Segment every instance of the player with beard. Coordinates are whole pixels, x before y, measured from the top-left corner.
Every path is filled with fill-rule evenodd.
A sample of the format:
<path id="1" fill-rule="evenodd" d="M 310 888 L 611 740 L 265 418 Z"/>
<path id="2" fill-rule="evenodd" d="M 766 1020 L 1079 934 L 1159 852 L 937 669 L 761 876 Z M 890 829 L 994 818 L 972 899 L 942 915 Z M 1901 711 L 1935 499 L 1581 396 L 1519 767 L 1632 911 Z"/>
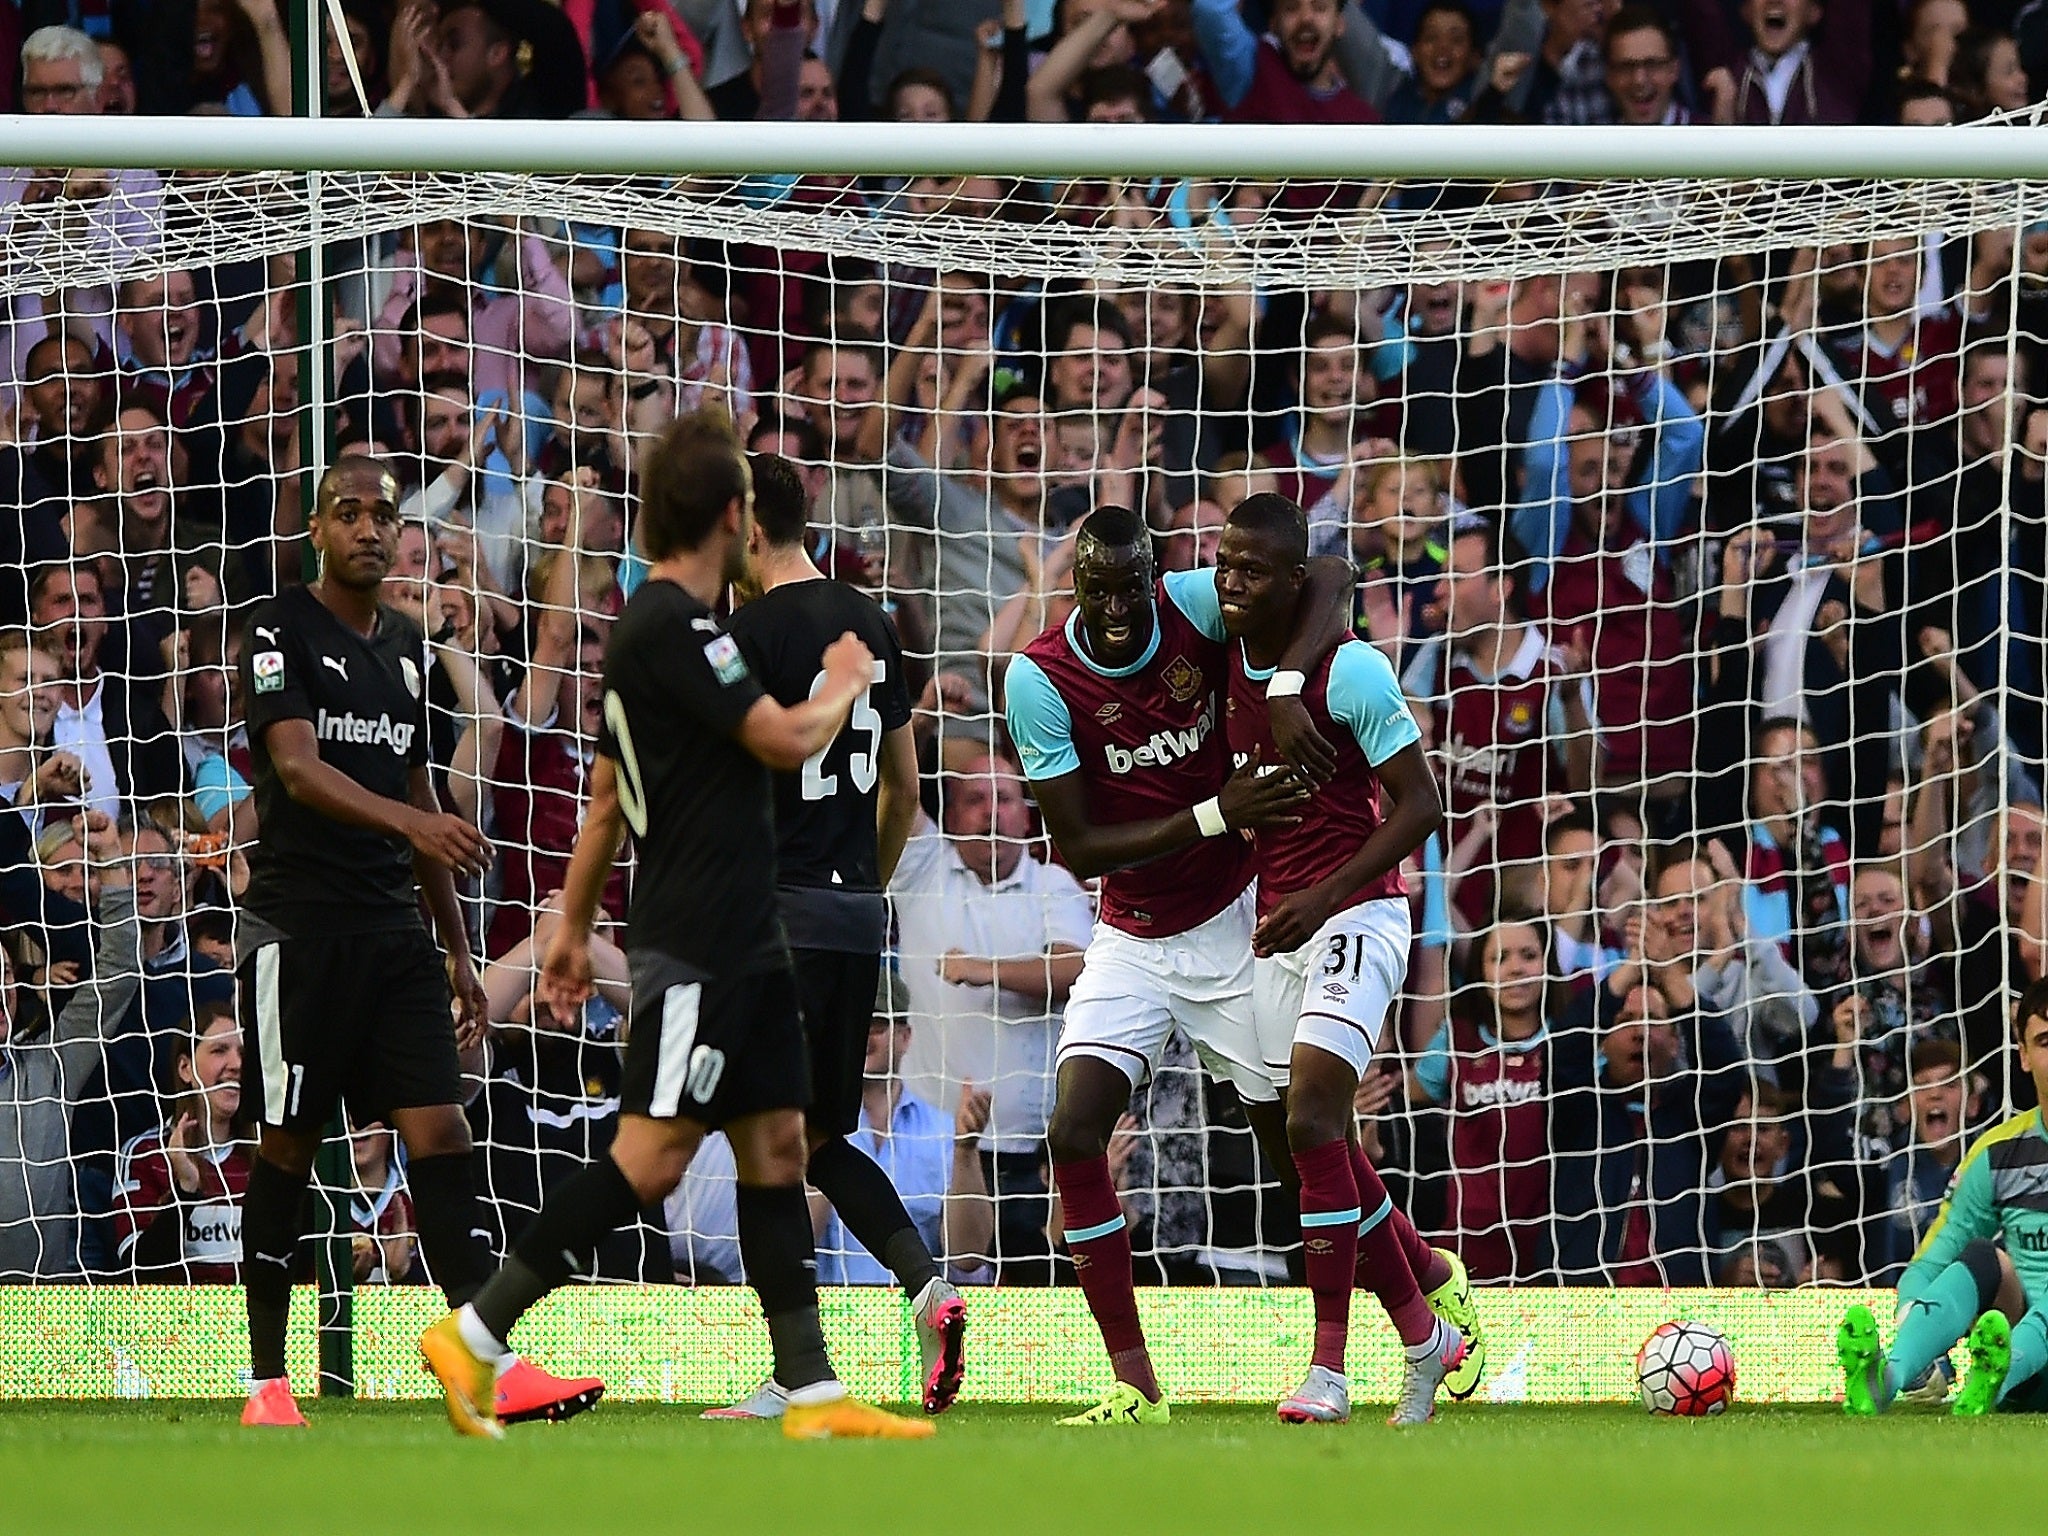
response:
<path id="1" fill-rule="evenodd" d="M 849 721 L 825 749 L 774 779 L 779 903 L 791 946 L 810 1059 L 812 1097 L 806 1109 L 807 1182 L 827 1199 L 861 1246 L 895 1274 L 912 1306 L 922 1357 L 924 1410 L 935 1415 L 951 1407 L 963 1379 L 966 1309 L 956 1288 L 945 1280 L 884 1168 L 847 1139 L 859 1130 L 869 1027 L 889 927 L 885 889 L 915 822 L 919 776 L 901 650 L 890 622 L 872 599 L 849 585 L 825 578 L 807 553 L 810 501 L 795 466 L 776 455 L 750 455 L 755 519 L 747 551 L 746 599 L 729 628 L 768 695 L 789 707 L 808 699 L 825 681 L 824 654 L 841 634 L 856 634 L 874 656 L 872 684 L 854 704 Z M 785 1389 L 772 1379 L 740 1403 L 705 1414 L 715 1418 L 780 1418 L 788 1403 Z"/>
<path id="2" fill-rule="evenodd" d="M 844 632 L 823 649 L 820 672 L 808 697 L 787 708 L 768 695 L 711 608 L 744 570 L 754 500 L 747 462 L 728 417 L 709 410 L 678 419 L 646 457 L 638 532 L 650 569 L 613 631 L 605 665 L 603 720 L 589 804 L 562 892 L 562 917 L 544 961 L 539 995 L 559 1012 L 579 1009 L 593 990 L 589 931 L 603 885 L 631 828 L 639 859 L 626 930 L 632 990 L 617 1132 L 607 1154 L 552 1190 L 501 1270 L 473 1298 L 423 1334 L 420 1348 L 442 1384 L 451 1424 L 465 1436 L 496 1437 L 489 1385 L 515 1322 L 586 1263 L 601 1238 L 672 1192 L 708 1131 L 725 1130 L 737 1169 L 736 1206 L 742 1262 L 766 1314 L 788 1439 L 925 1438 L 933 1429 L 850 1400 L 828 1361 L 818 1314 L 811 1215 L 805 1196 L 805 1108 L 811 1101 L 807 1043 L 779 907 L 771 770 L 794 773 L 829 750 L 873 685 L 874 656 L 855 634 Z"/>
<path id="3" fill-rule="evenodd" d="M 1286 1091 L 1287 1138 L 1298 1174 L 1307 1279 L 1315 1303 L 1316 1333 L 1309 1375 L 1277 1408 L 1283 1422 L 1338 1422 L 1350 1417 L 1345 1357 L 1353 1282 L 1362 1276 L 1378 1294 L 1405 1346 L 1408 1369 L 1391 1423 L 1422 1423 L 1433 1417 L 1435 1390 L 1472 1352 L 1461 1327 L 1435 1314 L 1423 1292 L 1453 1279 L 1452 1267 L 1411 1233 L 1356 1140 L 1354 1097 L 1404 980 L 1412 934 L 1400 864 L 1439 827 L 1443 814 L 1421 735 L 1389 663 L 1375 648 L 1353 639 L 1339 646 L 1304 676 L 1288 677 L 1319 733 L 1335 743 L 1336 768 L 1292 824 L 1263 827 L 1254 835 L 1259 917 L 1254 933 L 1254 1008 L 1266 1061 Z M 1223 627 L 1231 638 L 1227 718 L 1230 749 L 1240 761 L 1270 760 L 1274 750 L 1266 703 L 1298 619 L 1307 577 L 1307 518 L 1299 505 L 1271 493 L 1250 497 L 1229 515 L 1219 547 L 1215 586 Z"/>
<path id="4" fill-rule="evenodd" d="M 237 946 L 247 1062 L 253 1063 L 259 1139 L 244 1199 L 242 1242 L 252 1381 L 244 1425 L 304 1427 L 285 1373 L 285 1344 L 292 1266 L 312 1162 L 340 1099 L 358 1124 L 386 1121 L 404 1140 L 422 1253 L 453 1305 L 466 1300 L 487 1274 L 458 1050 L 480 1041 L 487 1015 L 452 877 L 482 875 L 491 861 L 490 843 L 470 824 L 441 810 L 429 774 L 422 672 L 426 644 L 418 626 L 378 600 L 398 544 L 397 481 L 379 460 L 348 455 L 322 476 L 307 531 L 320 560 L 320 578 L 257 604 L 251 614 L 240 661 L 261 837 L 254 849 Z M 598 1400 L 602 1382 L 557 1380 L 507 1351 L 479 1390 L 506 1419 L 570 1416 Z M 423 895 L 447 962 L 419 918 Z"/>
<path id="5" fill-rule="evenodd" d="M 1292 1182 L 1284 1119 L 1251 1014 L 1251 857 L 1239 831 L 1299 817 L 1311 783 L 1338 762 L 1297 698 L 1282 693 L 1272 701 L 1273 735 L 1307 771 L 1286 770 L 1279 747 L 1232 775 L 1218 711 L 1227 662 L 1212 572 L 1171 573 L 1155 582 L 1150 536 L 1137 514 L 1113 507 L 1095 510 L 1081 525 L 1075 556 L 1075 612 L 1066 625 L 1038 636 L 1012 665 L 1005 682 L 1010 729 L 1048 829 L 1076 876 L 1104 876 L 1101 917 L 1066 1010 L 1049 1138 L 1069 1250 L 1110 1356 L 1116 1384 L 1101 1404 L 1065 1422 L 1083 1426 L 1164 1424 L 1170 1417 L 1137 1316 L 1129 1240 L 1105 1155 L 1110 1136 L 1134 1089 L 1152 1072 L 1175 1025 L 1185 1030 L 1209 1074 L 1234 1086 L 1274 1168 Z M 1350 573 L 1333 561 L 1300 606 L 1300 631 L 1288 647 L 1307 668 L 1345 634 Z"/>

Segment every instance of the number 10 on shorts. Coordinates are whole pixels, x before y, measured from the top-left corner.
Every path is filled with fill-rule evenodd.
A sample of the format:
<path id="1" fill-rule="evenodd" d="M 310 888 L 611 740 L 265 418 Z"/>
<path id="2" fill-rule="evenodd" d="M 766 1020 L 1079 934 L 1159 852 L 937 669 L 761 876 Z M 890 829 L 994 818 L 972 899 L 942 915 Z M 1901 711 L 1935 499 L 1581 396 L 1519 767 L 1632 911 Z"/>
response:
<path id="1" fill-rule="evenodd" d="M 725 1052 L 695 1041 L 703 992 L 702 983 L 687 983 L 669 987 L 664 997 L 656 1080 L 649 1111 L 656 1117 L 673 1117 L 678 1113 L 684 1095 L 699 1106 L 706 1105 L 715 1093 L 726 1066 Z"/>

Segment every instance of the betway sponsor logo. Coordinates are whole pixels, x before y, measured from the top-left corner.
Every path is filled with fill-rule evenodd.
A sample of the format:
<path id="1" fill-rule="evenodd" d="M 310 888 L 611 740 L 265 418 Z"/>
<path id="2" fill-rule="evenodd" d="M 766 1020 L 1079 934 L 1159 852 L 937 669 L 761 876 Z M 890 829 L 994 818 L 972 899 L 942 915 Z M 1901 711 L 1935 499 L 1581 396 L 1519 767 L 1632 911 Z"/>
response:
<path id="1" fill-rule="evenodd" d="M 1469 1082 L 1462 1085 L 1461 1098 L 1464 1108 L 1502 1107 L 1523 1104 L 1534 1100 L 1540 1096 L 1542 1089 L 1541 1081 L 1504 1078 L 1478 1082 Z"/>
<path id="2" fill-rule="evenodd" d="M 225 1200 L 189 1207 L 185 1209 L 183 1255 L 188 1262 L 236 1264 L 242 1259 L 242 1210 L 239 1204 Z"/>
<path id="3" fill-rule="evenodd" d="M 1145 743 L 1129 748 L 1106 743 L 1105 753 L 1108 769 L 1112 774 L 1123 775 L 1141 768 L 1168 766 L 1197 752 L 1214 730 L 1216 722 L 1214 696 L 1195 723 L 1189 727 L 1157 731 Z"/>
<path id="4" fill-rule="evenodd" d="M 386 713 L 372 719 L 350 713 L 331 714 L 322 707 L 317 713 L 316 729 L 319 740 L 361 745 L 384 745 L 402 757 L 408 752 L 415 727 L 411 722 L 394 722 Z"/>
<path id="5" fill-rule="evenodd" d="M 1455 733 L 1442 749 L 1453 774 L 1470 783 L 1489 785 L 1512 774 L 1523 743 L 1471 744 Z"/>

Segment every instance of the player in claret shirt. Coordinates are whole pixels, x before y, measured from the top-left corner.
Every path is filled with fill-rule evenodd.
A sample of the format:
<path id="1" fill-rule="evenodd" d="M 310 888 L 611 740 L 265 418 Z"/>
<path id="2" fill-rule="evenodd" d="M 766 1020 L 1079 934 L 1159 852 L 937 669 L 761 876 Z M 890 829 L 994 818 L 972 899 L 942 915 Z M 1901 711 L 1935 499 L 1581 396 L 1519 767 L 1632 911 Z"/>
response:
<path id="1" fill-rule="evenodd" d="M 1429 1248 L 1393 1204 L 1355 1139 L 1354 1096 L 1404 979 L 1412 929 L 1400 865 L 1440 824 L 1443 814 L 1418 728 L 1388 661 L 1372 646 L 1350 640 L 1286 687 L 1298 692 L 1318 733 L 1335 744 L 1336 768 L 1291 824 L 1264 826 L 1254 835 L 1259 917 L 1254 934 L 1254 1007 L 1266 1061 L 1286 1088 L 1288 1138 L 1298 1172 L 1307 1279 L 1315 1301 L 1316 1339 L 1309 1374 L 1277 1410 L 1284 1422 L 1337 1422 L 1350 1417 L 1344 1357 L 1354 1276 L 1363 1278 L 1379 1296 L 1406 1347 L 1408 1368 L 1392 1423 L 1422 1423 L 1432 1417 L 1436 1388 L 1473 1353 L 1462 1322 L 1439 1317 L 1423 1293 L 1458 1286 L 1457 1265 Z M 1275 494 L 1250 497 L 1230 514 L 1220 540 L 1215 584 L 1223 624 L 1232 639 L 1227 722 L 1230 748 L 1240 762 L 1273 758 L 1267 702 L 1301 606 L 1307 574 L 1307 519 L 1301 507 Z"/>
<path id="2" fill-rule="evenodd" d="M 1150 534 L 1135 512 L 1106 506 L 1082 521 L 1075 550 L 1075 611 L 1066 625 L 1039 635 L 1012 665 L 1004 682 L 1011 735 L 1051 834 L 1074 874 L 1103 879 L 1101 916 L 1067 1007 L 1059 1045 L 1056 1102 L 1048 1133 L 1067 1242 L 1117 1378 L 1105 1402 L 1065 1422 L 1090 1426 L 1167 1423 L 1170 1411 L 1153 1371 L 1136 1310 L 1130 1246 L 1106 1157 L 1109 1138 L 1133 1091 L 1152 1072 L 1176 1023 L 1186 1032 L 1210 1075 L 1233 1084 L 1277 1166 L 1287 1168 L 1283 1118 L 1261 1056 L 1250 1008 L 1250 857 L 1239 830 L 1298 815 L 1309 782 L 1288 768 L 1276 746 L 1261 763 L 1231 775 L 1219 711 L 1226 659 L 1213 578 L 1206 570 L 1155 578 Z M 1304 610 L 1301 664 L 1309 664 L 1345 634 L 1349 571 L 1332 561 Z M 1307 728 L 1300 702 L 1280 702 L 1286 744 L 1313 773 L 1329 771 L 1335 754 Z"/>
<path id="3" fill-rule="evenodd" d="M 1219 710 L 1224 657 L 1212 579 L 1206 571 L 1155 576 L 1149 531 L 1135 512 L 1113 506 L 1092 511 L 1079 528 L 1074 565 L 1075 610 L 1066 625 L 1039 634 L 1006 673 L 1005 692 L 1011 735 L 1051 836 L 1077 877 L 1103 876 L 1101 916 L 1067 1006 L 1058 1052 L 1056 1099 L 1048 1135 L 1065 1236 L 1117 1379 L 1105 1402 L 1065 1422 L 1081 1425 L 1165 1424 L 1171 1410 L 1155 1376 L 1137 1313 L 1129 1238 L 1107 1160 L 1108 1141 L 1134 1090 L 1151 1074 L 1176 1023 L 1185 1030 L 1209 1074 L 1232 1085 L 1281 1152 L 1278 1106 L 1259 1055 L 1249 998 L 1250 857 L 1239 830 L 1293 814 L 1306 792 L 1303 780 L 1272 756 L 1279 773 L 1230 772 Z M 1343 629 L 1340 597 L 1321 647 L 1332 644 Z"/>

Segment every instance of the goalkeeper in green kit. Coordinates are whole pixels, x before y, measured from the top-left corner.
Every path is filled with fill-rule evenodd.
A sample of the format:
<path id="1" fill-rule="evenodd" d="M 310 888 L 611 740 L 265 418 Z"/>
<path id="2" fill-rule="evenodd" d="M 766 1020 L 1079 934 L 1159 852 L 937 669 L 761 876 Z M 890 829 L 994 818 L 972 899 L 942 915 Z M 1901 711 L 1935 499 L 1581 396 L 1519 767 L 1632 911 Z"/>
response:
<path id="1" fill-rule="evenodd" d="M 1940 1213 L 1898 1285 L 1898 1328 L 1889 1358 L 1880 1346 L 1876 1321 L 1867 1305 L 1850 1307 L 1837 1333 L 1837 1351 L 1844 1374 L 1845 1410 L 1854 1415 L 1877 1415 L 1966 1335 L 1970 1360 L 1968 1377 L 1951 1411 L 1962 1417 L 1998 1410 L 2048 1410 L 2048 1131 L 2038 1108 L 2006 1120 L 1977 1139 L 1959 1166 Z M 2017 1004 L 2015 1027 L 2021 1067 L 2032 1077 L 2040 1100 L 2048 1104 L 2048 979 L 2030 984 Z"/>

